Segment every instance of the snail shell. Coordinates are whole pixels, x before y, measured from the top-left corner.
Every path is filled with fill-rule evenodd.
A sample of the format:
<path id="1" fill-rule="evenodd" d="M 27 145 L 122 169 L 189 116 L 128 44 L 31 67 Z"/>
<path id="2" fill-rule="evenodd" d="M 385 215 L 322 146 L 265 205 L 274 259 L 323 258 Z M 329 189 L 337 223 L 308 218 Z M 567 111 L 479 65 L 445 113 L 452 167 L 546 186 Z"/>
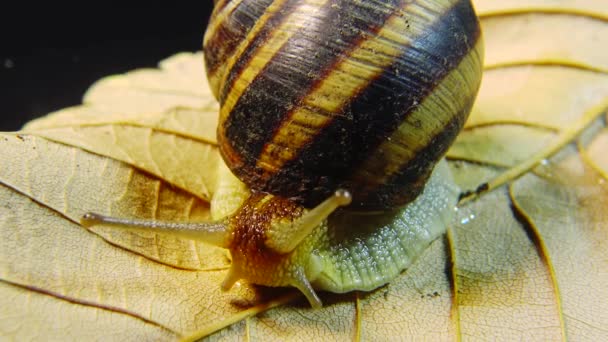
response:
<path id="1" fill-rule="evenodd" d="M 464 124 L 478 90 L 481 78 L 483 47 L 479 25 L 470 0 L 218 0 L 203 43 L 209 82 L 221 106 L 217 140 L 225 163 L 220 165 L 218 186 L 211 201 L 213 223 L 177 223 L 114 218 L 88 213 L 81 219 L 84 226 L 103 224 L 131 229 L 153 230 L 208 242 L 231 250 L 232 265 L 221 287 L 227 291 L 239 278 L 265 286 L 293 286 L 302 291 L 314 308 L 322 306 L 315 290 L 338 292 L 373 289 L 387 283 L 407 267 L 435 238 L 445 231 L 458 197 L 458 188 L 453 184 L 447 164 L 441 159 Z M 350 205 L 350 211 L 335 211 L 338 207 Z"/>
<path id="2" fill-rule="evenodd" d="M 308 207 L 316 205 L 338 188 L 348 189 L 353 194 L 353 202 L 349 208 L 368 211 L 396 208 L 412 201 L 422 190 L 434 166 L 443 156 L 463 126 L 479 88 L 482 63 L 482 47 L 480 27 L 469 0 L 365 1 L 324 1 L 256 0 L 252 1 L 224 1 L 217 4 L 204 40 L 204 52 L 210 84 L 221 105 L 218 139 L 224 160 L 239 179 L 252 189 L 294 199 Z"/>

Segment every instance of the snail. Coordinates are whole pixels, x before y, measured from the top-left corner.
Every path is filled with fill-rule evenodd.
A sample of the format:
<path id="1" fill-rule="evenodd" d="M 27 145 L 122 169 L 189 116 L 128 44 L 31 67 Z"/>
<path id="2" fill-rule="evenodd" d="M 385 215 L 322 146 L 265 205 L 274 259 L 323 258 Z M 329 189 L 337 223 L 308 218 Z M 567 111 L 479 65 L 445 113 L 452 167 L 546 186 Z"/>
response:
<path id="1" fill-rule="evenodd" d="M 240 279 L 264 286 L 292 286 L 300 290 L 314 308 L 322 306 L 317 290 L 341 293 L 357 290 L 369 291 L 388 283 L 410 265 L 417 255 L 447 228 L 459 194 L 443 156 L 465 123 L 480 85 L 483 60 L 483 43 L 478 20 L 470 0 L 217 0 L 203 43 L 208 81 L 221 106 L 217 137 L 219 149 L 225 163 L 220 165 L 220 183 L 211 201 L 212 222 L 200 223 L 165 222 L 115 218 L 89 213 L 82 217 L 83 226 L 102 224 L 132 229 L 151 230 L 188 237 L 229 249 L 233 260 L 221 289 L 228 290 Z"/>

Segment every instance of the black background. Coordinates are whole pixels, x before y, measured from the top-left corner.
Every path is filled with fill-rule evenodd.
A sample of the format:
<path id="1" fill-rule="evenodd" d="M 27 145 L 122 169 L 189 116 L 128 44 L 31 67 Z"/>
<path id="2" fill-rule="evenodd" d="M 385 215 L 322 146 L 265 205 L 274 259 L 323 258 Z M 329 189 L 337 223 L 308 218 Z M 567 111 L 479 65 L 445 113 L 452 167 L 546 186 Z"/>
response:
<path id="1" fill-rule="evenodd" d="M 155 67 L 159 61 L 179 51 L 195 51 L 200 49 L 204 31 L 212 6 L 212 0 L 203 0 L 195 6 L 185 7 L 185 2 L 175 2 L 179 5 L 155 5 L 148 3 L 142 6 L 83 1 L 77 4 L 53 4 L 23 3 L 2 5 L 0 17 L 0 131 L 18 130 L 24 123 L 34 118 L 65 107 L 79 104 L 86 89 L 101 77 L 143 67 Z"/>

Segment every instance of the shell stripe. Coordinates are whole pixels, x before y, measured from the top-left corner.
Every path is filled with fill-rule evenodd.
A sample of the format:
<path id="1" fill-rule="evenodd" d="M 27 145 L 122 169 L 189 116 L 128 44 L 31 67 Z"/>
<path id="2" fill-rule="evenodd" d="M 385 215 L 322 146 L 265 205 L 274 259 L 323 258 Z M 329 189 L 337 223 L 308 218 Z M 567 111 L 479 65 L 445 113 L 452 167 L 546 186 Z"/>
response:
<path id="1" fill-rule="evenodd" d="M 418 108 L 412 112 L 391 136 L 377 147 L 346 183 L 359 184 L 364 180 L 365 186 L 357 189 L 357 203 L 353 203 L 354 207 L 365 207 L 369 209 L 382 209 L 398 203 L 405 204 L 418 195 L 423 189 L 436 161 L 443 157 L 454 138 L 460 131 L 473 104 L 479 83 L 473 79 L 480 72 L 483 50 L 483 42 L 479 39 L 475 47 L 450 74 L 437 85 L 437 90 L 425 98 Z M 429 122 L 429 118 L 442 120 L 433 122 L 430 128 L 424 130 L 424 134 L 411 134 L 417 130 L 418 122 Z M 432 118 L 431 114 L 438 112 L 452 112 L 456 115 Z M 393 159 L 382 158 L 386 155 L 391 155 Z M 376 195 L 382 193 L 382 198 Z"/>
<path id="2" fill-rule="evenodd" d="M 361 40 L 331 68 L 329 73 L 311 89 L 307 96 L 299 101 L 301 105 L 286 115 L 271 141 L 266 144 L 258 159 L 257 167 L 268 172 L 266 178 L 279 171 L 285 164 L 296 157 L 300 150 L 316 138 L 318 132 L 331 123 L 337 115 L 342 115 L 343 109 L 348 103 L 352 97 L 360 92 L 398 58 L 401 53 L 401 44 L 408 44 L 412 43 L 410 35 L 395 35 L 395 32 L 404 32 L 409 24 L 397 12 L 392 14 L 377 33 L 369 38 Z M 392 38 L 400 40 L 394 44 L 387 44 L 386 40 Z M 412 36 L 418 36 L 423 34 L 424 30 L 413 32 Z M 302 130 L 303 125 L 307 125 L 307 129 Z M 420 28 L 424 25 L 413 25 Z"/>
<path id="3" fill-rule="evenodd" d="M 483 54 L 483 42 L 480 38 L 481 34 L 474 22 L 475 18 L 471 18 L 470 26 L 464 25 L 465 34 L 461 36 L 465 50 L 452 52 L 453 55 L 443 55 L 451 62 L 458 62 L 447 75 L 439 75 L 440 82 L 431 88 L 417 107 L 398 122 L 399 126 L 387 139 L 383 138 L 379 146 L 367 154 L 368 158 L 354 169 L 356 171 L 345 184 L 365 184 L 354 191 L 356 200 L 355 206 L 364 202 L 367 208 L 384 208 L 390 205 L 405 204 L 415 197 L 421 192 L 434 165 L 443 156 L 462 127 L 473 104 L 479 85 L 476 76 L 481 73 Z M 433 30 L 434 34 L 444 34 L 451 31 L 449 23 L 453 20 L 468 20 L 462 13 L 472 13 L 467 2 L 462 1 L 450 13 L 447 20 L 442 21 L 444 27 L 437 30 Z M 445 60 L 430 60 L 426 62 L 435 63 L 435 67 L 426 63 L 430 70 L 438 70 Z M 433 36 L 428 36 L 428 41 L 436 41 Z"/>
<path id="4" fill-rule="evenodd" d="M 292 111 L 295 104 L 300 102 L 332 69 L 332 65 L 340 60 L 345 52 L 356 47 L 362 31 L 371 32 L 379 30 L 385 20 L 391 16 L 390 5 L 384 2 L 374 8 L 372 1 L 351 1 L 319 3 L 314 7 L 309 3 L 310 8 L 298 7 L 290 15 L 291 19 L 286 21 L 292 26 L 276 28 L 276 35 L 284 36 L 284 30 L 293 30 L 294 25 L 299 24 L 298 30 L 288 37 L 294 39 L 281 41 L 285 44 L 278 51 L 275 44 L 266 43 L 264 47 L 258 50 L 252 60 L 259 66 L 252 69 L 250 65 L 239 73 L 231 69 L 234 80 L 231 84 L 230 92 L 222 106 L 222 113 L 230 114 L 220 129 L 219 139 L 234 145 L 225 147 L 221 143 L 223 156 L 229 160 L 239 162 L 238 157 L 250 169 L 254 168 L 264 146 L 274 136 L 286 114 Z M 319 37 L 323 37 L 327 44 L 323 45 L 318 44 Z M 294 62 L 306 72 L 300 71 L 293 67 Z M 374 18 L 372 27 L 368 24 L 370 15 Z M 239 165 L 233 165 L 233 171 L 238 174 Z M 288 75 L 288 77 L 276 78 L 275 74 Z M 360 14 L 362 6 L 370 11 Z M 241 176 L 247 177 L 249 172 L 241 172 Z M 306 123 L 310 128 L 315 126 L 311 123 Z"/>
<path id="5" fill-rule="evenodd" d="M 293 33 L 298 25 L 302 25 L 305 18 L 297 17 L 297 13 L 293 11 L 293 6 L 299 4 L 300 0 L 274 0 L 266 13 L 257 21 L 255 26 L 250 30 L 250 34 L 243 40 L 237 49 L 223 66 L 229 72 L 225 72 L 220 83 L 222 87 L 218 96 L 221 104 L 220 117 L 217 132 L 218 141 L 222 155 L 229 165 L 237 165 L 241 163 L 241 155 L 228 144 L 222 142 L 226 125 L 224 124 L 242 93 L 246 91 L 249 85 L 263 69 L 265 59 L 271 58 Z M 308 0 L 312 3 L 319 3 L 320 0 Z M 292 15 L 285 15 L 285 12 L 291 12 Z M 248 125 L 247 121 L 242 123 Z"/>
<path id="6" fill-rule="evenodd" d="M 231 1 L 229 0 L 214 0 L 214 11 L 217 10 L 221 10 Z"/>
<path id="7" fill-rule="evenodd" d="M 310 19 L 305 13 L 310 14 L 330 0 L 308 0 L 304 1 L 292 0 L 275 0 L 263 18 L 267 21 L 259 20 L 240 46 L 237 52 L 233 54 L 226 65 L 227 73 L 222 81 L 223 85 L 219 99 L 222 107 L 221 116 L 227 117 L 241 101 L 241 97 L 250 93 L 249 86 L 266 72 L 267 64 L 281 54 L 281 50 L 288 41 L 297 34 L 299 29 L 307 24 Z"/>
<path id="8" fill-rule="evenodd" d="M 249 32 L 260 19 L 270 5 L 273 0 L 259 0 L 254 2 L 241 0 L 236 1 L 225 1 L 222 7 L 214 7 L 213 19 L 210 23 L 205 35 L 204 39 L 206 70 L 209 79 L 214 88 L 219 88 L 218 84 L 225 70 L 223 62 L 227 60 L 235 51 L 241 42 L 241 37 L 244 33 Z"/>
<path id="9" fill-rule="evenodd" d="M 238 12 L 239 6 L 247 6 L 243 0 L 236 0 L 232 1 L 224 0 L 221 4 L 217 4 L 214 8 L 212 15 L 203 39 L 203 47 L 205 48 L 206 70 L 208 77 L 214 77 L 217 70 L 223 60 L 230 56 L 230 52 L 234 51 L 240 42 L 232 37 L 233 33 L 238 34 L 239 32 L 235 30 L 238 25 L 241 30 L 248 32 L 253 26 L 255 22 L 262 14 L 251 13 L 249 17 L 255 17 L 255 20 L 245 20 L 234 19 L 230 16 Z"/>
<path id="10" fill-rule="evenodd" d="M 266 183 L 269 190 L 287 188 L 287 193 L 296 195 L 301 190 L 309 191 L 317 187 L 333 189 L 351 183 L 353 178 L 361 178 L 355 175 L 348 178 L 353 169 L 377 177 L 376 166 L 366 161 L 369 156 L 378 153 L 382 166 L 398 162 L 382 159 L 382 142 L 391 136 L 405 120 L 415 127 L 422 127 L 428 121 L 440 127 L 441 123 L 449 122 L 453 117 L 441 117 L 441 113 L 450 113 L 447 106 L 439 107 L 442 111 L 428 112 L 407 119 L 429 95 L 443 90 L 436 88 L 448 74 L 459 65 L 479 39 L 480 33 L 475 17 L 468 1 L 457 1 L 454 5 L 445 9 L 430 8 L 426 5 L 416 3 L 416 7 L 408 8 L 408 14 L 405 18 L 411 29 L 426 33 L 415 38 L 400 50 L 401 54 L 386 68 L 387 72 L 379 75 L 369 82 L 342 110 L 343 115 L 337 116 L 317 133 L 311 143 L 303 147 L 292 160 L 284 164 L 276 174 Z M 403 39 L 396 31 L 387 31 L 393 34 L 380 37 L 388 44 L 398 46 Z M 464 41 L 461 49 L 455 49 L 453 43 L 440 37 L 455 35 Z M 414 135 L 413 145 L 410 149 L 412 157 L 426 140 Z M 328 194 L 321 192 L 306 205 L 316 204 Z M 311 179 L 311 175 L 322 175 L 308 184 L 303 184 L 301 179 Z M 410 157 L 388 168 L 399 169 L 401 164 L 407 164 Z M 355 201 L 359 201 L 358 194 L 360 190 L 351 188 Z M 371 182 L 371 187 L 378 187 L 374 179 L 364 180 L 363 184 Z M 457 131 L 451 131 L 452 135 L 444 135 L 447 140 L 453 139 Z M 426 158 L 427 167 L 437 161 Z M 376 99 L 374 107 L 369 107 L 370 99 Z M 392 89 L 406 89 L 397 95 Z M 478 87 L 477 82 L 471 81 L 472 85 L 467 86 Z M 463 27 L 459 33 L 454 27 Z M 423 52 L 434 51 L 433 56 Z M 420 135 L 425 136 L 426 126 Z M 396 78 L 394 69 L 400 71 Z M 367 193 L 371 189 L 360 189 Z M 327 174 L 328 168 L 333 173 Z"/>
<path id="11" fill-rule="evenodd" d="M 212 28 L 208 30 L 204 38 L 204 53 L 208 79 L 215 96 L 221 101 L 222 92 L 226 87 L 225 83 L 228 71 L 238 66 L 240 68 L 245 67 L 250 58 L 257 50 L 256 46 L 263 45 L 273 28 L 287 18 L 278 10 L 284 7 L 286 2 L 294 2 L 298 0 L 261 0 L 256 2 L 244 1 L 239 1 L 229 6 L 216 16 L 212 16 L 213 20 L 210 24 Z"/>

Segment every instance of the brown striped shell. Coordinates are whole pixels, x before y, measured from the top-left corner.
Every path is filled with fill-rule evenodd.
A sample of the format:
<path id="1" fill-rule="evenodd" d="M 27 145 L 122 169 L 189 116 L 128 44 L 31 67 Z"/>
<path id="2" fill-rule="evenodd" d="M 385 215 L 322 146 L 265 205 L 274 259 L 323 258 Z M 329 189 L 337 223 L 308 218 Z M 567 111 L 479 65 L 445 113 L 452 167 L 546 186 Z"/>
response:
<path id="1" fill-rule="evenodd" d="M 362 210 L 381 210 L 401 206 L 413 200 L 422 190 L 435 164 L 442 158 L 464 124 L 476 95 L 481 77 L 483 49 L 479 24 L 470 0 L 218 0 L 204 40 L 204 51 L 209 82 L 221 105 L 218 139 L 222 156 L 235 175 L 252 189 L 294 199 L 308 207 L 317 204 L 338 188 L 348 189 L 353 195 L 352 208 Z"/>

